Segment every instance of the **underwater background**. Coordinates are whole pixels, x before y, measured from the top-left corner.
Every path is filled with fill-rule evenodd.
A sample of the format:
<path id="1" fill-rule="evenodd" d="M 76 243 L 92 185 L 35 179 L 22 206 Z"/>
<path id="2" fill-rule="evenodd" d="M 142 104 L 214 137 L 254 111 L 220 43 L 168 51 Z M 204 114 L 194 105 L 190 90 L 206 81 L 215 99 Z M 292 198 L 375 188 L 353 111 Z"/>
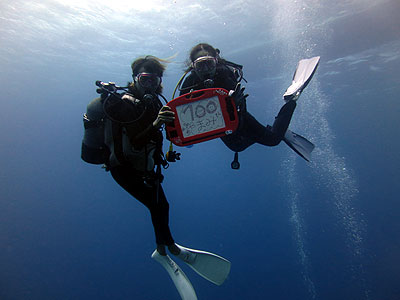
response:
<path id="1" fill-rule="evenodd" d="M 356 299 L 385 300 L 400 299 L 400 117 L 400 2 L 396 0 L 364 0 L 180 1 L 147 0 L 143 1 L 14 0 L 0 2 L 0 299 L 138 299 L 142 300 L 179 299 L 179 295 L 165 270 L 150 257 L 155 247 L 153 230 L 147 209 L 121 189 L 101 166 L 85 164 L 80 158 L 83 131 L 82 116 L 89 101 L 97 96 L 94 81 L 99 80 L 125 85 L 131 78 L 130 63 L 139 56 L 150 54 L 163 58 L 174 56 L 163 78 L 164 95 L 171 100 L 173 89 L 183 72 L 190 48 L 200 42 L 207 42 L 221 50 L 221 56 L 244 66 L 248 109 L 261 123 L 271 124 L 283 103 L 282 94 L 290 84 L 298 60 L 318 55 L 322 57 L 317 72 L 299 100 L 290 129 L 310 139 L 316 146 L 309 164 L 282 143 L 275 147 L 254 145 L 239 155 L 241 170 L 230 169 L 233 153 L 218 139 L 179 149 L 183 158 L 165 170 L 164 188 L 170 204 L 170 226 L 176 242 L 187 247 L 209 251 L 222 255 L 232 262 L 231 274 L 222 286 L 212 285 L 176 259 L 193 284 L 199 299 Z"/>

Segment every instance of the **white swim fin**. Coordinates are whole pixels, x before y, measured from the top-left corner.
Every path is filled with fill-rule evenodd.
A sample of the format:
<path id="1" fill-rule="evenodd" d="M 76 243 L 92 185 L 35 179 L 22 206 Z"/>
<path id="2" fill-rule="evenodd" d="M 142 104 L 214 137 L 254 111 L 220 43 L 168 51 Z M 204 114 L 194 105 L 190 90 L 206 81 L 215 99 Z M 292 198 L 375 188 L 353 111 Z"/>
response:
<path id="1" fill-rule="evenodd" d="M 319 64 L 320 56 L 318 56 L 308 59 L 304 59 L 300 60 L 297 67 L 293 77 L 292 83 L 286 91 L 283 96 L 284 100 L 287 101 L 292 100 L 296 101 L 299 97 L 304 88 L 306 87 L 312 78 Z"/>
<path id="2" fill-rule="evenodd" d="M 217 285 L 221 285 L 225 280 L 228 276 L 230 271 L 231 265 L 230 261 L 218 255 L 209 252 L 187 248 L 176 244 L 180 248 L 181 252 L 177 257 L 181 259 L 188 265 L 196 272 L 204 278 Z"/>
<path id="3" fill-rule="evenodd" d="M 166 270 L 173 281 L 182 299 L 183 300 L 198 300 L 194 289 L 190 281 L 185 274 L 177 264 L 167 255 L 163 256 L 155 249 L 151 257 L 162 265 Z"/>
<path id="4" fill-rule="evenodd" d="M 305 138 L 289 130 L 287 130 L 283 139 L 286 144 L 298 154 L 305 159 L 305 160 L 310 161 L 311 157 L 311 153 L 315 147 L 313 143 L 309 141 Z"/>

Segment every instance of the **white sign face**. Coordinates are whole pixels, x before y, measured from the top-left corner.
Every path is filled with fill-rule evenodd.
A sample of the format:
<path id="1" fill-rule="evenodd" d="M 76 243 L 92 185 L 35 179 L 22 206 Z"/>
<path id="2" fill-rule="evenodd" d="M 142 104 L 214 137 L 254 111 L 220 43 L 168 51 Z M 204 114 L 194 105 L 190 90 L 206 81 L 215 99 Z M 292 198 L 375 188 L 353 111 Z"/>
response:
<path id="1" fill-rule="evenodd" d="M 220 129 L 225 127 L 225 123 L 221 109 L 219 101 L 218 96 L 213 97 L 178 106 L 176 108 L 180 125 L 182 129 L 183 137 L 185 138 L 215 130 Z"/>

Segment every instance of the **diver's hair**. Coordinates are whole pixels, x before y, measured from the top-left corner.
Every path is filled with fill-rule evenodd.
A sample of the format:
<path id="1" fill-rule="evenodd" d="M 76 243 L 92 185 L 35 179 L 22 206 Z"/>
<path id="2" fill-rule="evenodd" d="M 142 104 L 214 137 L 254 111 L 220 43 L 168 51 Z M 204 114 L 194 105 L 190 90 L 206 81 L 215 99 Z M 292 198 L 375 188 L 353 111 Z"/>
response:
<path id="1" fill-rule="evenodd" d="M 131 65 L 132 73 L 133 75 L 137 75 L 140 68 L 143 67 L 149 72 L 158 74 L 161 77 L 166 69 L 166 65 L 165 64 L 170 62 L 170 61 L 162 59 L 156 57 L 151 55 L 147 55 L 147 56 L 137 58 Z"/>
<path id="2" fill-rule="evenodd" d="M 186 71 L 190 71 L 192 68 L 192 64 L 198 57 L 198 53 L 202 51 L 205 51 L 210 56 L 217 58 L 219 63 L 224 63 L 225 61 L 224 59 L 219 56 L 220 51 L 216 48 L 207 43 L 199 43 L 192 48 L 189 55 L 189 59 L 185 62 L 186 68 L 185 72 Z"/>
<path id="3" fill-rule="evenodd" d="M 147 56 L 140 57 L 133 61 L 131 65 L 132 73 L 133 77 L 137 75 L 139 73 L 139 69 L 143 67 L 144 69 L 145 67 L 146 72 L 153 73 L 157 74 L 158 76 L 162 77 L 164 72 L 166 69 L 166 64 L 171 62 L 167 59 L 161 59 L 157 57 L 150 55 L 145 55 Z M 129 84 L 129 88 L 132 92 L 133 91 L 135 90 L 134 85 L 134 81 Z M 163 88 L 161 83 L 156 92 L 157 94 L 161 94 Z"/>

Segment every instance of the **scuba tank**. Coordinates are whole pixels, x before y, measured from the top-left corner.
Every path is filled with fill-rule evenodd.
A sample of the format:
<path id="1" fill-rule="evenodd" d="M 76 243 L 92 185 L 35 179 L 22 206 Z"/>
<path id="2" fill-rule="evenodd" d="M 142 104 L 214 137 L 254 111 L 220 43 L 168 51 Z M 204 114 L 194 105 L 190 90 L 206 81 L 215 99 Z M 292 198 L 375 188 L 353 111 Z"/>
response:
<path id="1" fill-rule="evenodd" d="M 110 153 L 108 148 L 105 144 L 105 126 L 107 115 L 105 112 L 104 106 L 108 103 L 111 95 L 119 97 L 119 94 L 116 93 L 117 90 L 126 89 L 116 86 L 114 82 L 104 83 L 100 81 L 96 81 L 96 86 L 98 86 L 97 93 L 101 94 L 101 96 L 93 100 L 88 104 L 86 113 L 83 116 L 84 129 L 84 134 L 82 142 L 81 157 L 85 162 L 93 164 L 104 164 L 108 160 Z"/>
<path id="2" fill-rule="evenodd" d="M 101 98 L 96 98 L 88 104 L 87 108 L 87 112 L 83 115 L 84 129 L 84 136 L 82 142 L 81 157 L 85 162 L 93 164 L 104 164 L 108 155 L 108 151 L 104 143 L 104 131 L 105 115 L 103 109 L 103 104 Z"/>

